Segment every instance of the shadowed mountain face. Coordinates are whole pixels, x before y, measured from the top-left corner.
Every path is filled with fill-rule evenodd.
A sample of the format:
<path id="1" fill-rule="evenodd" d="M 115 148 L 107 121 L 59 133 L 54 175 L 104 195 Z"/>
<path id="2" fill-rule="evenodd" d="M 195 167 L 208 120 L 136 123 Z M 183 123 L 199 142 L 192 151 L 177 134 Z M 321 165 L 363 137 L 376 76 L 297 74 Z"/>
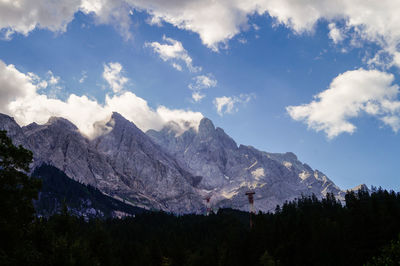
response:
<path id="1" fill-rule="evenodd" d="M 36 168 L 32 174 L 33 177 L 41 179 L 42 183 L 42 187 L 38 199 L 34 201 L 35 208 L 38 215 L 48 217 L 56 213 L 61 213 L 64 203 L 71 213 L 77 216 L 87 218 L 107 218 L 131 216 L 145 212 L 145 210 L 137 207 L 135 207 L 103 194 L 97 189 L 89 185 L 85 185 L 73 180 L 67 176 L 61 171 L 55 167 L 43 164 L 42 166 Z"/>
<path id="2" fill-rule="evenodd" d="M 202 119 L 197 130 L 192 128 L 181 133 L 177 124 L 170 122 L 160 131 L 150 130 L 145 134 L 133 124 L 117 113 L 113 114 L 107 123 L 95 123 L 101 135 L 93 139 L 89 139 L 82 135 L 76 127 L 66 119 L 52 117 L 45 125 L 31 124 L 22 128 L 10 117 L 0 114 L 0 128 L 5 129 L 16 144 L 21 144 L 34 152 L 34 168 L 44 163 L 57 167 L 71 178 L 82 183 L 92 185 L 106 194 L 140 207 L 159 209 L 176 213 L 205 212 L 205 197 L 210 195 L 212 207 L 229 207 L 245 210 L 249 209 L 245 192 L 250 189 L 255 191 L 255 209 L 264 211 L 273 210 L 277 205 L 301 195 L 314 194 L 320 198 L 330 192 L 341 198 L 343 192 L 337 187 L 322 173 L 300 162 L 293 153 L 276 154 L 263 152 L 249 146 L 238 145 L 220 128 L 215 128 L 212 122 L 206 118 Z"/>

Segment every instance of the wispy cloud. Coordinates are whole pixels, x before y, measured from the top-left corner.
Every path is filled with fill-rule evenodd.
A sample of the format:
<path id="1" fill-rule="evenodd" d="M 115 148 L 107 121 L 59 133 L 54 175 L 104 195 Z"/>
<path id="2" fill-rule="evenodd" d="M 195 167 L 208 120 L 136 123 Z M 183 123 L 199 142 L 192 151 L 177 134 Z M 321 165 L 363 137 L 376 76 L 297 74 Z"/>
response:
<path id="1" fill-rule="evenodd" d="M 86 80 L 87 76 L 87 72 L 86 71 L 82 71 L 81 76 L 80 80 L 79 78 L 79 83 L 82 83 Z"/>
<path id="2" fill-rule="evenodd" d="M 214 99 L 213 103 L 217 110 L 217 112 L 221 117 L 225 114 L 231 114 L 236 112 L 239 110 L 238 105 L 243 105 L 247 103 L 252 99 L 255 98 L 255 94 L 241 94 L 238 96 L 229 96 L 231 97 L 226 96 L 218 97 Z"/>
<path id="3" fill-rule="evenodd" d="M 107 64 L 104 64 L 104 70 L 102 75 L 103 77 L 107 82 L 115 94 L 121 91 L 125 85 L 129 80 L 127 77 L 123 76 L 122 71 L 122 66 L 120 63 L 116 62 L 111 62 Z"/>
<path id="4" fill-rule="evenodd" d="M 191 91 L 192 89 L 192 98 L 195 102 L 199 102 L 201 100 L 206 96 L 202 92 L 202 90 L 209 88 L 214 87 L 217 85 L 217 80 L 210 74 L 206 75 L 199 75 L 193 78 L 193 82 L 188 86 Z"/>
<path id="5" fill-rule="evenodd" d="M 152 48 L 154 52 L 158 54 L 162 60 L 166 62 L 169 61 L 174 68 L 182 72 L 182 63 L 186 65 L 187 69 L 191 72 L 197 72 L 201 71 L 201 67 L 197 67 L 193 65 L 193 60 L 189 55 L 187 51 L 183 46 L 182 43 L 176 40 L 169 38 L 164 35 L 163 38 L 164 43 L 162 44 L 158 42 L 146 42 L 144 46 Z"/>

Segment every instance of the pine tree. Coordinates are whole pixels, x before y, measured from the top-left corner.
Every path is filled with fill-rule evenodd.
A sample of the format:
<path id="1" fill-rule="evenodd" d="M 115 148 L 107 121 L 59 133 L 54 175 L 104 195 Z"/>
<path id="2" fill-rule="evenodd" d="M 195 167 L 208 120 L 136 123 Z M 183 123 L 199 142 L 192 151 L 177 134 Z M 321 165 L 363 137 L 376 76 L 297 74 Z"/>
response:
<path id="1" fill-rule="evenodd" d="M 13 145 L 11 139 L 7 136 L 5 131 L 0 131 L 0 240 L 0 261 L 12 264 L 16 264 L 16 260 L 20 261 L 24 257 L 29 255 L 25 244 L 27 244 L 25 240 L 29 225 L 33 220 L 35 211 L 33 205 L 32 200 L 37 198 L 40 185 L 40 180 L 31 178 L 26 174 L 29 170 L 29 165 L 32 160 L 32 153 L 21 146 L 17 147 Z"/>

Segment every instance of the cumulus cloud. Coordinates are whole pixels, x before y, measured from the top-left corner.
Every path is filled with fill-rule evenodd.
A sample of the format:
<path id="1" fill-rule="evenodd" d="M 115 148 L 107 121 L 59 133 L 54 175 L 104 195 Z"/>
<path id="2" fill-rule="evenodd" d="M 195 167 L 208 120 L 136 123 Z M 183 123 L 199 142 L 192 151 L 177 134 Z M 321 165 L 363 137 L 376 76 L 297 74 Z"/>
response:
<path id="1" fill-rule="evenodd" d="M 224 96 L 215 98 L 213 102 L 217 110 L 217 113 L 221 116 L 226 113 L 231 114 L 238 111 L 238 109 L 237 105 L 240 104 L 244 104 L 248 103 L 251 99 L 255 97 L 253 94 L 241 94 L 238 96 L 230 96 L 232 97 Z"/>
<path id="2" fill-rule="evenodd" d="M 196 72 L 201 71 L 201 67 L 197 67 L 193 66 L 192 59 L 189 55 L 187 51 L 183 46 L 182 43 L 176 40 L 169 38 L 164 35 L 163 38 L 164 44 L 157 42 L 145 43 L 145 46 L 152 48 L 154 52 L 158 54 L 162 60 L 166 62 L 169 61 L 173 67 L 180 71 L 182 70 L 182 67 L 180 63 L 182 61 L 191 72 Z"/>
<path id="3" fill-rule="evenodd" d="M 256 14 L 260 15 L 268 14 L 275 19 L 277 24 L 283 24 L 297 33 L 312 32 L 316 24 L 321 20 L 330 22 L 343 21 L 343 29 L 332 30 L 329 35 L 337 37 L 337 33 L 343 33 L 347 29 L 353 29 L 358 34 L 357 38 L 376 42 L 386 48 L 394 49 L 394 44 L 399 44 L 400 38 L 400 26 L 398 14 L 400 7 L 400 2 L 391 0 L 373 1 L 356 0 L 352 1 L 332 0 L 245 0 L 239 1 L 187 0 L 165 1 L 159 0 L 129 0 L 132 6 L 146 10 L 157 21 L 163 21 L 171 24 L 179 28 L 198 33 L 203 43 L 216 51 L 221 43 L 225 43 L 239 33 L 248 26 L 249 16 Z"/>
<path id="4" fill-rule="evenodd" d="M 32 122 L 41 124 L 46 123 L 51 116 L 58 116 L 66 118 L 76 125 L 82 133 L 90 137 L 96 136 L 96 128 L 93 126 L 95 122 L 107 120 L 114 111 L 119 113 L 129 120 L 135 123 L 138 127 L 144 131 L 151 129 L 160 130 L 165 123 L 173 121 L 180 125 L 182 130 L 192 127 L 197 128 L 200 121 L 203 117 L 201 113 L 178 109 L 172 110 L 164 106 L 160 106 L 155 109 L 151 108 L 145 100 L 137 96 L 131 92 L 125 92 L 118 95 L 106 96 L 104 104 L 100 104 L 97 100 L 84 96 L 78 96 L 72 93 L 65 102 L 59 99 L 51 98 L 44 94 L 40 94 L 38 85 L 34 83 L 34 74 L 25 74 L 16 69 L 14 65 L 8 65 L 0 60 L 0 112 L 13 116 L 20 125 L 26 125 Z"/>
<path id="5" fill-rule="evenodd" d="M 189 89 L 193 91 L 192 94 L 192 98 L 195 102 L 199 102 L 201 99 L 205 97 L 205 95 L 201 93 L 201 90 L 208 88 L 215 87 L 217 84 L 217 80 L 213 78 L 211 74 L 207 74 L 209 75 L 199 75 L 193 78 L 193 83 L 189 84 Z"/>
<path id="6" fill-rule="evenodd" d="M 122 66 L 120 63 L 116 62 L 111 62 L 107 64 L 104 64 L 104 70 L 102 75 L 103 77 L 107 82 L 114 93 L 118 93 L 122 90 L 124 86 L 129 80 L 128 78 L 122 75 Z"/>
<path id="7" fill-rule="evenodd" d="M 378 118 L 385 124 L 389 126 L 396 132 L 400 129 L 400 115 L 399 86 L 394 83 L 394 75 L 376 70 L 365 70 L 361 68 L 360 69 L 346 72 L 337 76 L 331 83 L 328 89 L 315 96 L 313 101 L 307 104 L 296 106 L 288 106 L 287 110 L 290 116 L 295 120 L 304 122 L 312 129 L 325 132 L 328 138 L 333 138 L 344 132 L 352 134 L 357 128 L 351 121 L 363 114 L 371 115 Z"/>
<path id="8" fill-rule="evenodd" d="M 249 17 L 257 14 L 262 15 L 267 14 L 275 19 L 275 24 L 282 24 L 297 33 L 312 32 L 316 24 L 320 21 L 326 21 L 331 24 L 340 21 L 341 29 L 337 25 L 329 31 L 329 35 L 334 42 L 340 40 L 345 32 L 351 29 L 353 38 L 375 42 L 393 57 L 390 64 L 400 66 L 398 46 L 400 42 L 400 19 L 398 15 L 400 8 L 400 2 L 391 0 L 370 1 L 360 0 L 345 1 L 341 0 L 229 0 L 218 1 L 210 0 L 176 0 L 172 1 L 158 0 L 67 0 L 52 1 L 46 0 L 14 0 L 14 1 L 0 1 L 0 28 L 5 37 L 9 38 L 15 32 L 27 34 L 37 27 L 61 32 L 65 31 L 68 24 L 73 18 L 76 12 L 81 11 L 87 14 L 92 14 L 98 23 L 109 23 L 115 25 L 126 38 L 130 37 L 129 28 L 131 23 L 130 16 L 135 13 L 131 10 L 146 11 L 150 16 L 149 21 L 154 25 L 160 26 L 164 23 L 168 23 L 178 28 L 197 33 L 204 44 L 215 51 L 243 30 L 249 28 Z"/>
<path id="9" fill-rule="evenodd" d="M 131 9 L 131 8 L 127 2 L 123 0 L 81 0 L 81 4 L 80 4 L 77 9 L 87 14 L 93 14 L 95 19 L 97 23 L 102 24 L 111 24 L 118 30 L 125 40 L 129 40 L 133 37 L 130 31 L 131 21 L 130 15 L 134 14 Z"/>
<path id="10" fill-rule="evenodd" d="M 6 34 L 9 36 L 16 32 L 26 35 L 37 27 L 47 29 L 54 31 L 64 32 L 69 22 L 71 22 L 74 16 L 74 14 L 79 8 L 81 0 L 62 0 L 58 1 L 40 0 L 15 0 L 11 1 L 0 1 L 0 29 L 6 29 Z"/>

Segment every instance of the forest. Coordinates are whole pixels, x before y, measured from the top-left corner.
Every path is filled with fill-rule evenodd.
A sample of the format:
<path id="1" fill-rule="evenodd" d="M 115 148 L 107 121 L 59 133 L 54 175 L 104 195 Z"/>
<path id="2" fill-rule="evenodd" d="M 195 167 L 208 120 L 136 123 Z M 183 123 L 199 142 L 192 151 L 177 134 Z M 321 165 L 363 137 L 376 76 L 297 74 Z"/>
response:
<path id="1" fill-rule="evenodd" d="M 42 179 L 27 176 L 33 153 L 21 147 L 15 147 L 4 131 L 0 131 L 0 265 L 171 265 L 400 265 L 400 193 L 375 188 L 346 193 L 345 202 L 339 201 L 329 194 L 323 200 L 313 196 L 304 196 L 276 208 L 273 213 L 259 213 L 253 215 L 253 227 L 249 226 L 250 213 L 229 209 L 221 209 L 209 215 L 185 215 L 179 216 L 162 212 L 141 211 L 132 216 L 119 219 L 106 217 L 86 219 L 71 212 L 65 203 L 55 214 L 48 216 L 38 215 L 32 200 L 37 200 L 39 192 L 42 188 Z"/>

